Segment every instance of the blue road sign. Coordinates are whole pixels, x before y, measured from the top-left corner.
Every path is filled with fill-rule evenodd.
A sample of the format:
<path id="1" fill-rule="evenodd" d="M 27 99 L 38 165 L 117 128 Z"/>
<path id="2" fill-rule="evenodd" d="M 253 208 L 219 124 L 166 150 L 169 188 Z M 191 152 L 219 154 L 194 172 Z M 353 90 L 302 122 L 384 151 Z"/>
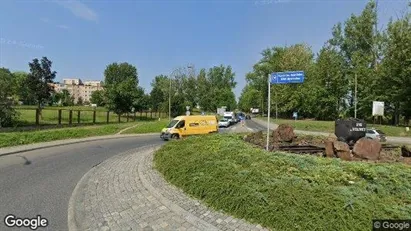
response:
<path id="1" fill-rule="evenodd" d="M 305 75 L 304 71 L 294 71 L 290 72 L 276 72 L 271 74 L 270 79 L 270 83 L 273 84 L 282 84 L 299 83 L 303 83 L 304 81 Z"/>

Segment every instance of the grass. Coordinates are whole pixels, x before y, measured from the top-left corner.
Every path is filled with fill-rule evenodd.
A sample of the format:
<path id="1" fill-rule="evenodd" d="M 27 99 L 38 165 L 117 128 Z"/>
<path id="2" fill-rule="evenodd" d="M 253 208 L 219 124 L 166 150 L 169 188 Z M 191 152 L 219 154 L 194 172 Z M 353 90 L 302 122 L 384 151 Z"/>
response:
<path id="1" fill-rule="evenodd" d="M 133 134 L 138 133 L 136 134 L 143 133 L 156 133 L 156 132 L 160 134 L 162 129 L 168 125 L 170 121 L 166 120 L 160 120 L 162 121 L 148 122 L 138 124 L 136 127 L 127 130 L 122 133 L 123 134 Z"/>
<path id="2" fill-rule="evenodd" d="M 77 125 L 78 121 L 78 110 L 80 110 L 80 124 L 89 124 L 93 123 L 93 111 L 91 107 L 82 106 L 78 107 L 47 107 L 42 110 L 42 117 L 40 120 L 40 124 L 58 124 L 58 109 L 62 109 L 62 124 L 69 124 L 69 110 L 73 110 L 72 113 L 72 123 Z M 16 110 L 19 114 L 16 126 L 31 125 L 35 125 L 36 120 L 35 116 L 36 112 L 33 107 L 16 107 Z M 103 124 L 107 122 L 107 109 L 103 108 L 96 108 L 96 124 Z M 151 117 L 155 118 L 159 116 L 165 118 L 165 113 L 160 114 L 158 113 L 144 113 L 136 112 L 136 119 L 151 118 Z M 110 111 L 109 116 L 109 122 L 113 123 L 118 122 L 118 115 Z M 127 122 L 127 116 L 125 115 L 119 118 L 121 122 Z M 129 121 L 133 121 L 134 115 L 129 113 Z"/>
<path id="3" fill-rule="evenodd" d="M 411 212 L 411 168 L 402 164 L 375 164 L 360 162 L 347 162 L 336 159 L 321 158 L 310 156 L 280 153 L 268 153 L 242 141 L 238 135 L 215 134 L 198 137 L 192 137 L 167 143 L 155 154 L 155 166 L 164 176 L 166 180 L 181 188 L 187 193 L 201 200 L 213 208 L 224 211 L 239 218 L 244 218 L 251 222 L 260 224 L 273 230 L 369 230 L 373 219 L 409 219 Z"/>
<path id="4" fill-rule="evenodd" d="M 78 138 L 82 138 L 96 136 L 110 135 L 115 134 L 125 128 L 132 126 L 136 124 L 134 121 L 130 123 L 113 124 L 105 125 L 100 125 L 80 127 L 43 130 L 32 131 L 16 132 L 0 133 L 0 147 L 5 147 L 50 141 L 67 139 Z M 140 127 L 140 123 L 142 130 L 136 129 L 134 133 L 146 133 L 150 132 L 149 129 L 145 128 L 146 124 L 153 123 L 151 122 L 136 122 Z"/>
<path id="5" fill-rule="evenodd" d="M 334 133 L 335 125 L 335 121 L 325 121 L 303 120 L 297 120 L 275 119 L 271 119 L 272 123 L 280 124 L 287 123 L 293 126 L 296 130 L 315 131 L 323 132 Z M 373 128 L 381 130 L 388 136 L 411 137 L 411 132 L 406 132 L 404 127 L 388 126 L 386 125 L 370 124 L 368 122 L 367 127 L 369 128 Z M 267 118 L 258 118 L 261 119 L 267 120 Z"/>

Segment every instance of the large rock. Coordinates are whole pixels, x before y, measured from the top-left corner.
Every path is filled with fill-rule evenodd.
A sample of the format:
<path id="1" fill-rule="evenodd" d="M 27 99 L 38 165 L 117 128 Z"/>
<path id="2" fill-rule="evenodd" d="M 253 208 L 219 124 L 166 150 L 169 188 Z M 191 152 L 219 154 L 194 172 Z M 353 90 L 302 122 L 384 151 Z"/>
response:
<path id="1" fill-rule="evenodd" d="M 287 124 L 280 124 L 277 128 L 277 129 L 273 131 L 272 135 L 273 139 L 277 142 L 279 141 L 288 142 L 292 142 L 295 136 L 292 125 Z"/>
<path id="2" fill-rule="evenodd" d="M 370 139 L 363 137 L 356 142 L 353 149 L 353 154 L 358 157 L 363 159 L 372 160 L 377 160 L 379 159 L 382 146 L 380 142 Z"/>
<path id="3" fill-rule="evenodd" d="M 411 157 L 411 152 L 410 148 L 406 147 L 407 146 L 402 146 L 401 148 L 401 152 L 403 157 Z"/>
<path id="4" fill-rule="evenodd" d="M 337 141 L 337 138 L 335 134 L 332 134 L 330 133 L 327 138 L 327 140 L 332 142 Z"/>
<path id="5" fill-rule="evenodd" d="M 326 156 L 331 158 L 335 157 L 334 150 L 333 142 L 329 141 L 326 141 L 325 144 L 325 152 Z"/>
<path id="6" fill-rule="evenodd" d="M 338 158 L 345 160 L 352 160 L 352 158 L 349 146 L 347 143 L 339 141 L 334 141 L 333 143 L 334 151 L 336 154 Z"/>

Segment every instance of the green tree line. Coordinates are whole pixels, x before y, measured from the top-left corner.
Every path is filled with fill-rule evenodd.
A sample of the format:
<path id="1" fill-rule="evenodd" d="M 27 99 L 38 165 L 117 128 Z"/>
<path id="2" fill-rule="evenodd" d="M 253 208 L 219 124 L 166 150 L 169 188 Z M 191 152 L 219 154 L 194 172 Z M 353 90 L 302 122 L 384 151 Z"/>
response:
<path id="1" fill-rule="evenodd" d="M 99 90 L 92 93 L 90 102 L 84 102 L 82 98 L 78 98 L 76 104 L 81 105 L 90 103 L 105 107 L 109 110 L 119 114 L 150 109 L 154 111 L 168 113 L 171 102 L 171 116 L 183 115 L 188 105 L 192 108 L 199 106 L 203 111 L 216 111 L 217 107 L 226 106 L 230 109 L 236 109 L 236 100 L 232 90 L 236 87 L 235 75 L 230 66 L 226 67 L 222 65 L 213 67 L 207 71 L 203 68 L 196 74 L 194 68 L 176 68 L 170 76 L 160 75 L 155 77 L 151 83 L 152 89 L 148 94 L 139 84 L 138 72 L 136 67 L 128 63 L 110 63 L 104 71 L 104 90 Z M 73 106 L 75 101 L 68 90 L 64 89 L 60 92 L 56 92 L 52 86 L 57 73 L 52 70 L 52 62 L 44 56 L 41 60 L 35 59 L 29 63 L 30 72 L 12 72 L 4 68 L 0 68 L 0 104 L 1 126 L 11 126 L 18 115 L 12 107 L 19 102 L 25 105 L 36 105 L 40 112 L 45 105 Z"/>
<path id="2" fill-rule="evenodd" d="M 346 118 L 355 116 L 355 106 L 357 110 L 357 118 L 372 120 L 372 101 L 381 101 L 385 102 L 385 119 L 392 124 L 399 124 L 401 118 L 408 124 L 411 116 L 411 16 L 409 10 L 395 19 L 391 19 L 384 30 L 377 30 L 377 7 L 375 1 L 370 1 L 359 15 L 352 14 L 344 23 L 339 23 L 332 28 L 332 36 L 315 56 L 308 44 L 296 44 L 291 46 L 267 48 L 261 54 L 261 59 L 253 66 L 253 70 L 246 75 L 247 83 L 242 92 L 239 102 L 240 109 L 249 111 L 251 107 L 258 107 L 267 110 L 268 86 L 267 76 L 272 72 L 294 71 L 301 70 L 305 72 L 305 82 L 301 84 L 271 85 L 271 113 L 275 113 L 275 105 L 277 105 L 279 117 L 290 118 L 293 112 L 297 112 L 304 117 L 325 120 L 331 120 L 341 117 Z M 355 87 L 357 91 L 357 102 L 355 102 Z"/>

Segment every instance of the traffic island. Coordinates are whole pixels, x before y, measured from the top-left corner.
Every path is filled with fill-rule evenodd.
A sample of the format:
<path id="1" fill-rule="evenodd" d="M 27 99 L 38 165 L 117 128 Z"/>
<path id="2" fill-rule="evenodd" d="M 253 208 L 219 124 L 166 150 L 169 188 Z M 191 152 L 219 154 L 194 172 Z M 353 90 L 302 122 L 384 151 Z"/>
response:
<path id="1" fill-rule="evenodd" d="M 411 168 L 403 164 L 373 164 L 355 161 L 342 161 L 338 158 L 321 158 L 311 155 L 295 154 L 284 152 L 266 152 L 262 147 L 242 141 L 243 135 L 235 134 L 217 134 L 212 136 L 192 137 L 176 142 L 168 142 L 154 154 L 154 166 L 168 182 L 180 188 L 186 193 L 217 210 L 221 210 L 238 218 L 257 223 L 272 230 L 369 230 L 371 220 L 381 216 L 387 219 L 407 219 L 411 213 L 409 196 L 411 173 Z M 299 139 L 305 144 L 317 139 L 297 136 L 293 141 Z"/>

